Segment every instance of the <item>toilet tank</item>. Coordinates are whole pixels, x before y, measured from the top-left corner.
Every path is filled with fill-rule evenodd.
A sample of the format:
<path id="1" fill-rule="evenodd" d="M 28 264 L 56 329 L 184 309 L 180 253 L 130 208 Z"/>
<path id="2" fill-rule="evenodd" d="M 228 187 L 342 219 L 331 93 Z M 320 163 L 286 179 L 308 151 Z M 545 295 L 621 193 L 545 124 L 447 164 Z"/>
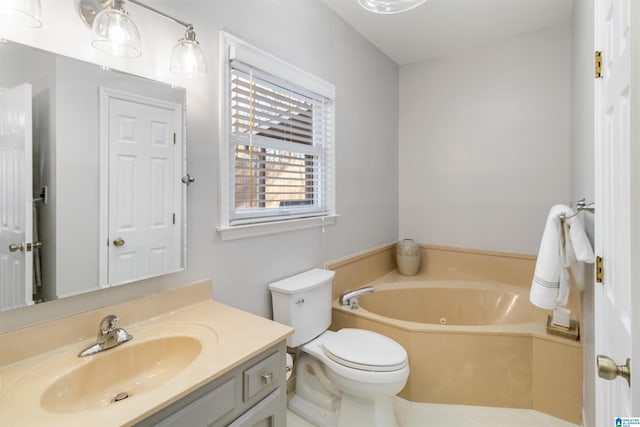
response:
<path id="1" fill-rule="evenodd" d="M 328 329 L 331 321 L 332 280 L 336 272 L 322 269 L 313 269 L 268 285 L 272 296 L 273 315 L 275 321 L 294 327 L 294 334 L 287 339 L 287 346 L 296 347 L 310 341 Z"/>

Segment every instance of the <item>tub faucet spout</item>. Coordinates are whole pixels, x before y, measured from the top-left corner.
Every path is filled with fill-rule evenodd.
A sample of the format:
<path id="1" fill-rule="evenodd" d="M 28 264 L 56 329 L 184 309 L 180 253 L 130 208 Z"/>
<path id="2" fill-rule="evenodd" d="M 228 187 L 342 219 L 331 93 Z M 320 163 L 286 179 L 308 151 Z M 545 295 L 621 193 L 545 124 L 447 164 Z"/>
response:
<path id="1" fill-rule="evenodd" d="M 344 306 L 350 306 L 351 309 L 355 309 L 359 308 L 358 302 L 358 298 L 362 295 L 374 292 L 375 288 L 372 286 L 366 286 L 353 291 L 347 290 L 341 295 L 339 299 L 339 303 Z"/>

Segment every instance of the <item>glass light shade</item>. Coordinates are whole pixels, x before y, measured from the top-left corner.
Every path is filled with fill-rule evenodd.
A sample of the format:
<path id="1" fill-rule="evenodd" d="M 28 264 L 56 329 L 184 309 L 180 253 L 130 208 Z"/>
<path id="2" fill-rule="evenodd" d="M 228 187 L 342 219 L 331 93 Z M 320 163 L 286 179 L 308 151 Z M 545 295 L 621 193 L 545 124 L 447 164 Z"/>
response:
<path id="1" fill-rule="evenodd" d="M 99 50 L 114 56 L 131 58 L 140 57 L 142 53 L 141 50 L 140 35 L 137 27 L 125 11 L 117 9 L 108 8 L 101 11 L 95 18 L 93 22 L 92 29 L 94 38 L 92 45 Z"/>
<path id="2" fill-rule="evenodd" d="M 206 77 L 207 73 L 207 65 L 205 56 L 197 41 L 182 38 L 173 49 L 170 61 L 170 71 L 181 76 L 189 78 L 197 78 Z"/>
<path id="3" fill-rule="evenodd" d="M 375 13 L 386 14 L 400 13 L 414 8 L 425 2 L 427 0 L 358 0 L 358 3 L 365 9 Z"/>
<path id="4" fill-rule="evenodd" d="M 40 0 L 0 0 L 0 23 L 30 28 L 38 28 L 42 26 L 41 17 L 41 5 Z"/>

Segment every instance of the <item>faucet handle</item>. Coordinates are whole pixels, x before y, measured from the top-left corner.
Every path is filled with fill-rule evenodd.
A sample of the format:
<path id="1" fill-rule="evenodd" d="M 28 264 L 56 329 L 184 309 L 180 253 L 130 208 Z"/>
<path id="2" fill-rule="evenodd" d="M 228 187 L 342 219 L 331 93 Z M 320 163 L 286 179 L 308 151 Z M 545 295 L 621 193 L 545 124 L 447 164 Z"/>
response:
<path id="1" fill-rule="evenodd" d="M 108 315 L 101 320 L 99 328 L 99 335 L 104 335 L 113 331 L 115 327 L 119 321 L 119 318 L 115 315 Z"/>

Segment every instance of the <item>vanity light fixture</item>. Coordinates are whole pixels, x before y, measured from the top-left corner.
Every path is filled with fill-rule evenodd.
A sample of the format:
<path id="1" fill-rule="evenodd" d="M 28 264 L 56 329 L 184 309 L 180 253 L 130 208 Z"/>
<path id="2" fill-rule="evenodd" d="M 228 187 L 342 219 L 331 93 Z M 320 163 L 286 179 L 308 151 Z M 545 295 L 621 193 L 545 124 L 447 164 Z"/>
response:
<path id="1" fill-rule="evenodd" d="M 371 12 L 382 14 L 391 14 L 404 12 L 419 6 L 427 0 L 358 0 L 358 3 L 365 9 Z"/>
<path id="2" fill-rule="evenodd" d="M 170 67 L 170 71 L 174 73 L 188 78 L 199 77 L 206 77 L 207 73 L 207 69 L 206 58 L 195 37 L 196 36 L 192 25 L 188 25 L 183 38 L 174 46 L 171 57 Z"/>
<path id="3" fill-rule="evenodd" d="M 113 0 L 108 6 L 97 14 L 94 19 L 92 25 L 92 29 L 93 39 L 91 43 L 96 49 L 115 56 L 133 58 L 140 57 L 142 53 L 140 39 L 140 35 L 137 27 L 124 8 L 124 0 Z"/>
<path id="4" fill-rule="evenodd" d="M 137 28 L 129 15 L 124 8 L 125 0 L 75 0 L 77 10 L 83 20 L 92 30 L 96 38 L 91 44 L 98 49 L 115 56 L 136 57 L 141 56 L 140 37 Z M 186 28 L 183 38 L 179 39 L 172 51 L 170 59 L 170 71 L 187 78 L 207 76 L 207 65 L 205 56 L 198 42 L 192 25 L 136 0 L 127 1 L 166 18 Z"/>
<path id="5" fill-rule="evenodd" d="M 38 28 L 42 26 L 41 15 L 41 4 L 40 0 L 2 0 L 0 3 L 0 24 L 6 24 L 30 28 Z"/>

